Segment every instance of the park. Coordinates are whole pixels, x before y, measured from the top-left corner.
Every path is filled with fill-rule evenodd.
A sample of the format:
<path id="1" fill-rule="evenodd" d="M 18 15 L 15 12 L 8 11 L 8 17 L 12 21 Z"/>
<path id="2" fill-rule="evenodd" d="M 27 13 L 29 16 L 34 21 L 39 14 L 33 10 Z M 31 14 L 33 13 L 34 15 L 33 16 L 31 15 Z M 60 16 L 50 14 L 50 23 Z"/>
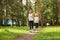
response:
<path id="1" fill-rule="evenodd" d="M 0 0 L 0 40 L 60 40 L 60 0 Z M 29 27 L 32 25 L 30 21 L 30 24 L 29 21 L 33 18 L 34 21 L 34 17 L 37 16 L 34 14 L 39 14 L 37 15 L 39 19 L 39 21 L 36 19 L 38 22 L 38 32 L 35 32 L 36 30 L 36 25 L 34 22 L 33 20 L 33 30 L 34 32 L 31 32 L 32 29 Z M 29 12 L 32 13 L 33 13 L 31 17 L 30 18 Z"/>

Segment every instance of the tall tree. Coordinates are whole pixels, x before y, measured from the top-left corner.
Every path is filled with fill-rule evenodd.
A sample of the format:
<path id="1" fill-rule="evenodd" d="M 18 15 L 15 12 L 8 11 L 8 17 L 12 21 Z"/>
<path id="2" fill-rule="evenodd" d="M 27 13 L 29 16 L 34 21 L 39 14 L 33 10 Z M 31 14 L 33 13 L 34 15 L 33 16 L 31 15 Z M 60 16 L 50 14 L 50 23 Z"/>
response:
<path id="1" fill-rule="evenodd" d="M 39 0 L 36 0 L 36 5 L 38 10 L 36 11 L 40 13 L 39 14 L 41 26 L 43 26 L 43 15 L 40 2 Z"/>

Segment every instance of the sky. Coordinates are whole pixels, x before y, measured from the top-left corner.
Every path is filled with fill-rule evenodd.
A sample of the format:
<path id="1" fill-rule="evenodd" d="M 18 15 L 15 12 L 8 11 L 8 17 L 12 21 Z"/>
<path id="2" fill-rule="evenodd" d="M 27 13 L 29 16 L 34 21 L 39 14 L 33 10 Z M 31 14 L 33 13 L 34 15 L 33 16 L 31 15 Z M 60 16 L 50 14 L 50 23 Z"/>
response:
<path id="1" fill-rule="evenodd" d="M 26 0 L 23 0 L 23 4 L 26 5 Z M 33 3 L 35 2 L 33 0 L 29 0 Z"/>
<path id="2" fill-rule="evenodd" d="M 23 4 L 25 5 L 26 4 L 26 0 L 23 0 Z"/>

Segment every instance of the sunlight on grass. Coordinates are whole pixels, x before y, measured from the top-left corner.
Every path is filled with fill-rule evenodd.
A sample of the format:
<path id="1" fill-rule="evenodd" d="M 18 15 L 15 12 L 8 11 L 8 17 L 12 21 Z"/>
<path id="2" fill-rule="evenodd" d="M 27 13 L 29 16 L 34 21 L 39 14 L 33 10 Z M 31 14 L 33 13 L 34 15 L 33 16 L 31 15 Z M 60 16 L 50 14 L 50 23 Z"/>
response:
<path id="1" fill-rule="evenodd" d="M 27 34 L 29 30 L 28 27 L 1 27 L 0 30 L 0 40 L 12 40 L 19 35 Z"/>
<path id="2" fill-rule="evenodd" d="M 16 33 L 27 33 L 29 32 L 25 29 L 24 29 L 21 27 L 20 29 L 14 28 L 3 28 L 5 29 L 1 28 L 0 31 L 1 32 L 5 32 L 6 31 Z"/>
<path id="3" fill-rule="evenodd" d="M 17 33 L 28 33 L 28 31 L 24 30 L 20 29 L 22 30 L 14 29 L 6 29 L 10 32 Z"/>
<path id="4" fill-rule="evenodd" d="M 34 36 L 32 40 L 60 40 L 60 27 L 58 26 L 59 27 L 52 26 L 48 27 L 50 26 L 42 28 L 41 28 L 39 33 Z"/>
<path id="5" fill-rule="evenodd" d="M 56 28 L 45 28 L 41 31 L 44 32 L 56 32 Z"/>
<path id="6" fill-rule="evenodd" d="M 45 28 L 44 28 L 40 31 L 45 32 L 60 32 L 60 27 L 47 27 Z"/>
<path id="7" fill-rule="evenodd" d="M 0 32 L 4 32 L 5 30 L 4 29 L 0 29 Z"/>

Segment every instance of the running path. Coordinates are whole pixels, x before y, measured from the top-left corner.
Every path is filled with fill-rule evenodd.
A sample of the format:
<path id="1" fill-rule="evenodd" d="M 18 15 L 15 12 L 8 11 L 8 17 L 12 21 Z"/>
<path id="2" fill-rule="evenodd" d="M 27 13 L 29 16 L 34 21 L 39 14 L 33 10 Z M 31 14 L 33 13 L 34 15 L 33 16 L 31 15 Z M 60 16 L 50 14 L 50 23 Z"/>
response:
<path id="1" fill-rule="evenodd" d="M 20 36 L 19 36 L 13 40 L 32 40 L 32 37 L 37 33 L 28 33 L 28 34 Z"/>

